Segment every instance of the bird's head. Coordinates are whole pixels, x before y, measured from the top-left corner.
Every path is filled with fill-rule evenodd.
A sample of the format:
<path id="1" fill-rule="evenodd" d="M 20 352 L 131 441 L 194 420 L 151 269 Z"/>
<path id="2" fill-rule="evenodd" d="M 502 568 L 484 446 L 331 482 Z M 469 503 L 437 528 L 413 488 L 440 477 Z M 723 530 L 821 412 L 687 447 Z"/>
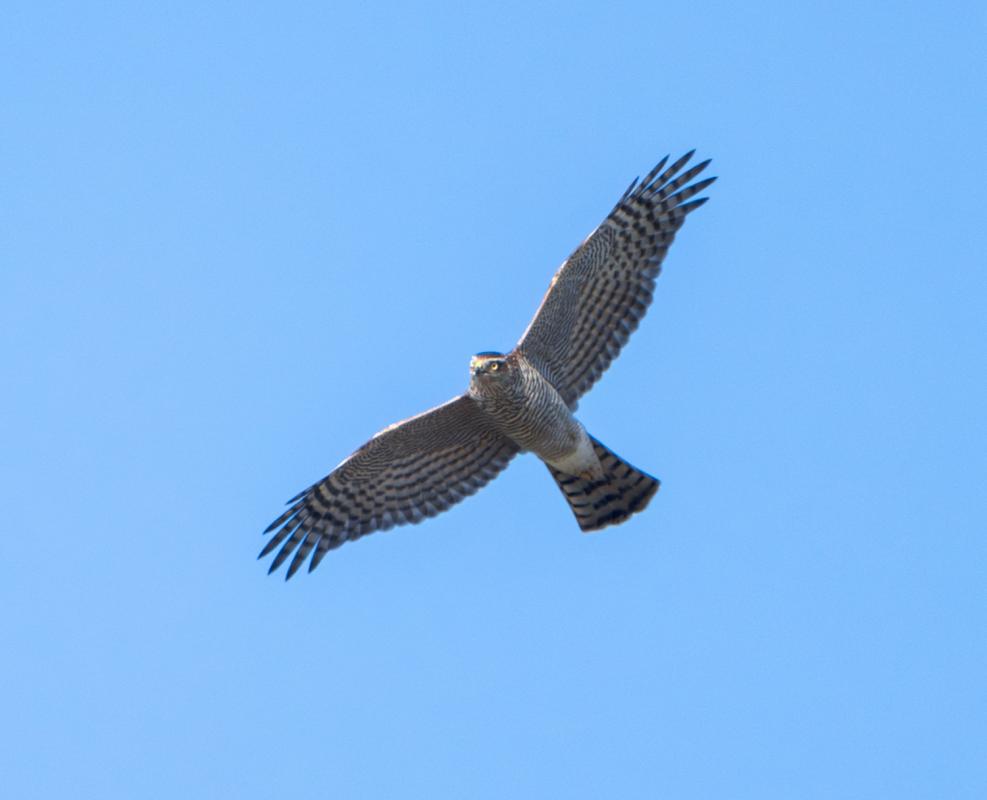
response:
<path id="1" fill-rule="evenodd" d="M 500 383 L 512 373 L 512 367 L 509 357 L 503 354 L 494 352 L 483 352 L 473 356 L 470 361 L 470 370 L 471 382 L 478 381 L 485 384 Z"/>

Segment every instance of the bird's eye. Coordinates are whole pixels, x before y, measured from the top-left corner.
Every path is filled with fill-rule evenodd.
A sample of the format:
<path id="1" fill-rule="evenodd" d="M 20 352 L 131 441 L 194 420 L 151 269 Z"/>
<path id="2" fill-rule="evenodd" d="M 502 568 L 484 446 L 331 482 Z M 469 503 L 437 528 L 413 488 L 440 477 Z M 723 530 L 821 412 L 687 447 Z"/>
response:
<path id="1" fill-rule="evenodd" d="M 499 362 L 494 361 L 490 363 L 489 367 L 490 371 L 495 372 L 499 370 L 501 366 Z"/>

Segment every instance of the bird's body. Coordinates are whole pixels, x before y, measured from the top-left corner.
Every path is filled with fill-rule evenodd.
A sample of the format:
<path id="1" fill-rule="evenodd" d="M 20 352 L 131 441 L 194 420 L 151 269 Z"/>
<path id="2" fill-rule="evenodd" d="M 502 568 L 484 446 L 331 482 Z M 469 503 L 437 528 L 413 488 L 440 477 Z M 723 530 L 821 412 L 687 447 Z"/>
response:
<path id="1" fill-rule="evenodd" d="M 634 181 L 610 214 L 558 270 L 534 318 L 514 350 L 507 354 L 484 352 L 471 358 L 469 391 L 449 402 L 384 429 L 320 481 L 289 501 L 291 507 L 265 531 L 276 531 L 261 553 L 262 557 L 281 546 L 270 571 L 294 554 L 286 576 L 290 577 L 311 553 L 310 572 L 329 550 L 372 531 L 421 520 L 445 510 L 495 477 L 518 452 L 530 451 L 544 461 L 585 532 L 621 522 L 644 509 L 659 487 L 659 481 L 626 463 L 590 435 L 573 413 L 580 397 L 595 383 L 618 353 L 647 310 L 663 257 L 687 214 L 704 203 L 706 198 L 690 199 L 713 182 L 712 178 L 686 185 L 708 165 L 706 161 L 680 173 L 691 152 L 664 170 L 667 157 L 639 184 Z"/>
<path id="2" fill-rule="evenodd" d="M 599 475 L 599 466 L 584 428 L 576 419 L 552 384 L 520 354 L 507 355 L 484 353 L 471 359 L 471 376 L 468 395 L 491 420 L 495 427 L 523 451 L 530 451 L 547 463 L 579 474 L 589 470 Z"/>

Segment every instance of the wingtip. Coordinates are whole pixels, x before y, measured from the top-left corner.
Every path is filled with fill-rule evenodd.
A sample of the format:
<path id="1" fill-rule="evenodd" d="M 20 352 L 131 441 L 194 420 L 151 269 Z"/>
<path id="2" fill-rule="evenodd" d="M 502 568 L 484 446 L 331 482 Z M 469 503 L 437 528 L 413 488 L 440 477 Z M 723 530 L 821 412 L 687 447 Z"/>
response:
<path id="1" fill-rule="evenodd" d="M 623 194 L 618 202 L 618 205 L 627 199 L 634 191 L 637 187 L 639 182 L 640 176 L 636 176 L 631 182 Z"/>
<path id="2" fill-rule="evenodd" d="M 286 501 L 285 505 L 290 505 L 294 503 L 299 500 L 307 494 L 312 487 L 308 487 Z"/>
<path id="3" fill-rule="evenodd" d="M 305 549 L 305 542 L 295 555 L 287 571 L 286 578 L 284 579 L 288 580 L 297 573 L 308 557 L 308 550 Z"/>
<path id="4" fill-rule="evenodd" d="M 670 154 L 666 154 L 651 170 L 646 176 L 641 184 L 642 191 L 645 190 L 653 184 L 657 177 L 661 172 L 670 158 Z"/>
<path id="5" fill-rule="evenodd" d="M 709 197 L 702 197 L 690 201 L 679 206 L 678 209 L 685 214 L 690 213 L 705 204 L 709 199 Z"/>
<path id="6" fill-rule="evenodd" d="M 267 542 L 259 553 L 257 557 L 258 560 L 262 559 L 269 555 L 275 548 L 279 542 L 276 538 L 269 539 Z"/>

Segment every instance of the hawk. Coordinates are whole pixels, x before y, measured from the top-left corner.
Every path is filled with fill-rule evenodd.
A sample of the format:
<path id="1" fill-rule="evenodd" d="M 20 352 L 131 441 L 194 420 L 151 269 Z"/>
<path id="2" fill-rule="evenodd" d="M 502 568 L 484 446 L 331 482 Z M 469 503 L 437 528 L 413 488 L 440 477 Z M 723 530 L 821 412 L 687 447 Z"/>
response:
<path id="1" fill-rule="evenodd" d="M 311 572 L 331 549 L 371 532 L 420 521 L 444 511 L 494 479 L 519 452 L 530 451 L 544 462 L 569 504 L 583 532 L 622 522 L 645 508 L 660 486 L 658 480 L 628 464 L 589 434 L 573 414 L 579 400 L 602 375 L 647 311 L 664 256 L 687 215 L 706 202 L 707 197 L 693 199 L 716 179 L 708 178 L 691 183 L 709 164 L 709 159 L 686 169 L 693 150 L 666 168 L 667 156 L 641 181 L 634 180 L 607 217 L 560 267 L 529 326 L 511 353 L 483 352 L 471 357 L 469 390 L 446 403 L 383 429 L 322 479 L 288 501 L 289 508 L 264 531 L 273 534 L 259 555 L 261 559 L 280 547 L 268 571 L 273 572 L 291 556 L 285 579 L 291 578 L 311 554 L 308 568 Z"/>

